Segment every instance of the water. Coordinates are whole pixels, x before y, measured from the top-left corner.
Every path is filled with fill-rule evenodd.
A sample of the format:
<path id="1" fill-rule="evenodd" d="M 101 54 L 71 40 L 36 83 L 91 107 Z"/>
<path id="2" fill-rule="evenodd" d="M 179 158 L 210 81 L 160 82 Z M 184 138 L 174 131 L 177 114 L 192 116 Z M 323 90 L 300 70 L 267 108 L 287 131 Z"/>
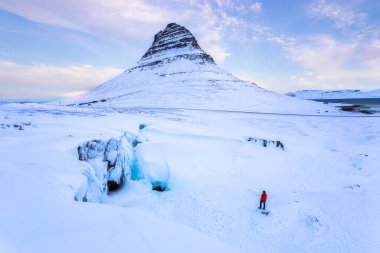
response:
<path id="1" fill-rule="evenodd" d="M 312 100 L 320 102 L 335 103 L 339 103 L 350 104 L 355 105 L 353 104 L 360 105 L 364 105 L 375 106 L 380 107 L 380 98 L 348 98 L 344 99 L 312 99 Z"/>
<path id="2" fill-rule="evenodd" d="M 343 99 L 312 99 L 312 100 L 320 102 L 329 103 L 350 104 L 348 105 L 360 105 L 368 107 L 362 110 L 374 113 L 380 113 L 380 98 L 345 98 Z"/>

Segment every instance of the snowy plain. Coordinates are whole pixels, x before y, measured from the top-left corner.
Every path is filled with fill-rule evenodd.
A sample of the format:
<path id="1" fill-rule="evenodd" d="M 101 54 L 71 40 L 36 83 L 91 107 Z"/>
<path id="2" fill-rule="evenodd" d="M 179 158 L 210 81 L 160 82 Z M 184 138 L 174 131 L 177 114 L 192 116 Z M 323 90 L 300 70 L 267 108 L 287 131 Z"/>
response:
<path id="1" fill-rule="evenodd" d="M 123 109 L 70 107 L 34 104 L 3 104 L 0 110 L 0 252 L 12 253 L 37 252 L 261 252 L 378 252 L 380 248 L 380 171 L 380 117 L 347 112 L 334 115 L 304 116 L 179 109 Z M 75 201 L 74 197 L 86 180 L 85 173 L 92 165 L 78 159 L 78 146 L 90 140 L 118 138 L 126 133 L 136 135 L 153 145 L 151 150 L 164 157 L 170 172 L 167 191 L 155 192 L 146 180 L 128 181 L 122 189 L 105 197 L 102 203 Z M 267 209 L 271 212 L 267 217 L 258 210 L 259 198 L 263 189 L 268 193 Z M 259 142 L 248 141 L 251 139 L 281 141 L 285 149 L 270 145 L 265 147 Z M 138 128 L 142 123 L 147 125 L 143 130 Z"/>

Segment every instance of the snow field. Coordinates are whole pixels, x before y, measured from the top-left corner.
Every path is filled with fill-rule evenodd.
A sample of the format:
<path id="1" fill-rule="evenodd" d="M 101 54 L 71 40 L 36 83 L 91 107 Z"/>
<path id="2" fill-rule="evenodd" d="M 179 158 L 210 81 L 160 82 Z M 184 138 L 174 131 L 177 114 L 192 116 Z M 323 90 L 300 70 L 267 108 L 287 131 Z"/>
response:
<path id="1" fill-rule="evenodd" d="M 0 110 L 1 122 L 32 122 L 35 127 L 18 130 L 14 128 L 0 129 L 0 250 L 7 252 L 66 252 L 123 250 L 133 252 L 376 252 L 379 247 L 380 204 L 378 204 L 380 176 L 378 169 L 380 144 L 379 118 L 337 118 L 282 116 L 179 110 L 150 111 L 136 110 L 123 113 L 114 113 L 72 108 L 58 110 L 51 106 L 7 105 Z M 88 169 L 89 164 L 78 160 L 77 148 L 80 144 L 93 139 L 119 138 L 126 132 L 138 135 L 151 145 L 151 152 L 158 151 L 170 170 L 169 191 L 161 192 L 152 191 L 148 181 L 129 181 L 123 189 L 106 197 L 105 204 L 74 202 L 74 195 L 86 179 L 82 173 Z M 285 146 L 285 150 L 271 146 L 264 147 L 246 140 L 250 137 L 281 141 Z M 257 210 L 262 189 L 268 192 L 267 209 L 272 212 L 267 217 Z M 146 123 L 147 127 L 139 131 L 139 123 Z"/>

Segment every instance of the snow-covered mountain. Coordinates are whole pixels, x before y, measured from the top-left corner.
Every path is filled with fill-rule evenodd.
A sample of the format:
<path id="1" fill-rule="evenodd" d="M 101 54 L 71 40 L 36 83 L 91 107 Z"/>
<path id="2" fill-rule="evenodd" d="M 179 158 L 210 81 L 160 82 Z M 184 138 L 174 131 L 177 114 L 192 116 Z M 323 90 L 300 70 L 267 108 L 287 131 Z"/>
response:
<path id="1" fill-rule="evenodd" d="M 295 92 L 291 92 L 287 93 L 288 96 L 301 98 L 306 99 L 340 99 L 347 98 L 345 99 L 354 98 L 380 98 L 380 89 L 376 89 L 376 90 L 369 91 L 353 90 L 334 90 L 330 91 L 314 90 L 300 90 Z"/>
<path id="2" fill-rule="evenodd" d="M 152 45 L 134 67 L 128 69 L 120 75 L 104 83 L 85 94 L 81 96 L 61 101 L 65 105 L 80 105 L 96 107 L 138 107 L 183 108 L 239 110 L 248 110 L 274 112 L 306 112 L 311 113 L 320 110 L 321 106 L 313 103 L 297 100 L 284 95 L 277 94 L 258 87 L 256 84 L 240 80 L 235 76 L 219 67 L 214 61 L 211 56 L 202 50 L 194 36 L 186 28 L 175 23 L 167 24 L 165 29 L 156 34 Z M 283 103 L 288 104 L 284 109 Z"/>

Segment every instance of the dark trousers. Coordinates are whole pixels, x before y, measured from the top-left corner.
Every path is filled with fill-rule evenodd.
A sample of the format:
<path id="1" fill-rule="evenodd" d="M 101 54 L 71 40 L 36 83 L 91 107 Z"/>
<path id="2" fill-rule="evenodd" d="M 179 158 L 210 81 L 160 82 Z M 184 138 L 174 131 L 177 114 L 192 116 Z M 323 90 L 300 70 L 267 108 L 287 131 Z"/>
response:
<path id="1" fill-rule="evenodd" d="M 260 210 L 262 208 L 262 204 L 263 204 L 263 208 L 265 211 L 265 202 L 264 201 L 260 201 Z"/>

